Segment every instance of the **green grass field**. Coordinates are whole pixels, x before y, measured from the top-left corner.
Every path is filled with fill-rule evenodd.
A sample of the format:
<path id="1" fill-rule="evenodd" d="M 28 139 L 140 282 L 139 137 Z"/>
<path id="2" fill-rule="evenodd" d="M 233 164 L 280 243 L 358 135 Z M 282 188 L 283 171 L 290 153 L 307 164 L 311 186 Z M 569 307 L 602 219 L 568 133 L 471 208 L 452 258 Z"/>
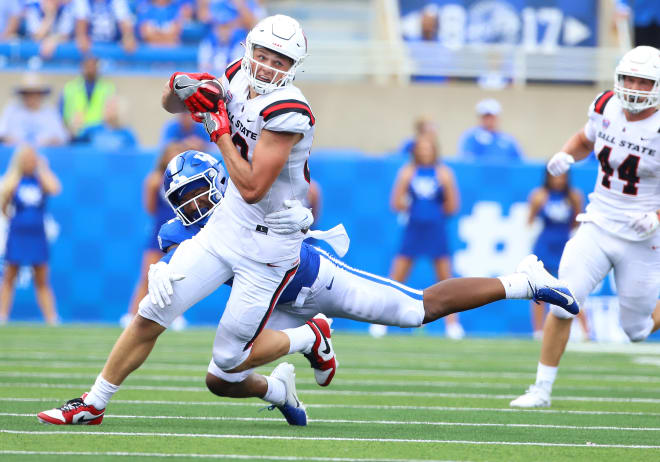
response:
<path id="1" fill-rule="evenodd" d="M 555 388 L 553 407 L 548 410 L 511 410 L 507 404 L 533 381 L 540 344 L 532 341 L 497 339 L 471 339 L 455 342 L 432 336 L 391 336 L 381 339 L 338 332 L 333 337 L 340 365 L 332 385 L 324 390 L 315 384 L 312 371 L 302 356 L 287 358 L 296 365 L 298 393 L 307 406 L 310 421 L 307 427 L 289 427 L 278 412 L 260 411 L 265 405 L 259 400 L 230 400 L 213 397 L 203 385 L 214 333 L 211 329 L 197 329 L 163 334 L 147 363 L 127 380 L 109 406 L 102 426 L 63 427 L 40 424 L 34 415 L 88 391 L 120 331 L 116 328 L 79 326 L 50 328 L 28 325 L 11 325 L 0 328 L 0 457 L 1 461 L 58 460 L 86 460 L 171 460 L 215 459 L 228 460 L 344 461 L 407 460 L 444 461 L 660 461 L 660 344 L 648 344 L 613 348 L 593 344 L 573 345 L 565 356 Z M 261 368 L 266 375 L 273 368 Z"/>

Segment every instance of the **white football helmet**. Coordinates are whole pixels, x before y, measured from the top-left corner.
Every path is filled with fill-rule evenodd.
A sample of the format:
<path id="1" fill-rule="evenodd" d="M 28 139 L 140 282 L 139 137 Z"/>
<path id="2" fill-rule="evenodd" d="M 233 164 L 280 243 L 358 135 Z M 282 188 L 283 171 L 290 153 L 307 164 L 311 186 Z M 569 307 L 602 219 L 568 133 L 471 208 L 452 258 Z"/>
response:
<path id="1" fill-rule="evenodd" d="M 296 71 L 307 55 L 307 40 L 298 21 L 288 16 L 282 15 L 274 15 L 261 20 L 247 35 L 245 47 L 245 55 L 242 61 L 242 68 L 246 72 L 251 87 L 260 95 L 269 93 L 276 89 L 289 85 L 294 78 Z M 257 62 L 253 59 L 255 46 L 260 46 L 281 54 L 293 60 L 291 67 L 286 73 Z M 276 71 L 273 80 L 279 75 L 285 74 L 279 81 L 264 82 L 256 78 L 257 70 L 260 65 Z M 253 73 L 251 63 L 255 64 Z"/>
<path id="2" fill-rule="evenodd" d="M 627 52 L 620 60 L 615 70 L 614 81 L 614 92 L 622 103 L 623 108 L 634 114 L 649 108 L 657 106 L 660 100 L 660 50 L 649 46 L 639 46 Z M 654 84 L 650 91 L 646 91 L 629 89 L 624 87 L 623 78 L 624 75 L 632 76 L 647 79 L 654 81 Z"/>

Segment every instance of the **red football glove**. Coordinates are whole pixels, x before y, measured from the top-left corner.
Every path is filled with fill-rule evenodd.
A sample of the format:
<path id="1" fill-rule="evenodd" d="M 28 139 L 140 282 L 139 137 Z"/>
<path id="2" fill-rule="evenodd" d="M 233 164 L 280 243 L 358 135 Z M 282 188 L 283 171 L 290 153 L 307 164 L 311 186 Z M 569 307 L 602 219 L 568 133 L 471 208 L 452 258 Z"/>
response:
<path id="1" fill-rule="evenodd" d="M 218 112 L 214 113 L 210 112 L 205 112 L 203 115 L 204 125 L 211 141 L 215 143 L 224 134 L 231 135 L 231 126 L 226 109 L 225 105 L 221 100 L 218 104 Z"/>
<path id="2" fill-rule="evenodd" d="M 209 81 L 216 80 L 213 75 L 206 73 L 190 73 L 176 72 L 171 76 L 169 86 L 179 98 L 186 106 L 191 113 L 202 112 L 215 111 L 217 107 L 217 100 L 224 98 L 222 88 L 218 82 L 218 85 L 209 84 Z M 216 97 L 208 98 L 212 95 Z"/>

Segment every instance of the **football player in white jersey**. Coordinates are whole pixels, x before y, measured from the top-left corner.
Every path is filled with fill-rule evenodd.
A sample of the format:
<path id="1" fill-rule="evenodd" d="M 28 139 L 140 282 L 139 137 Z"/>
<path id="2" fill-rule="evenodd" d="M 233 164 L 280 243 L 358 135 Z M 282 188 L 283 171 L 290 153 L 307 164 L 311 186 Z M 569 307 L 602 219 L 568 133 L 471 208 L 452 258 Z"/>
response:
<path id="1" fill-rule="evenodd" d="M 304 230 L 312 223 L 311 212 L 299 222 L 300 226 L 287 233 L 273 232 L 266 223 L 266 216 L 285 208 L 285 201 L 300 201 L 306 197 L 309 185 L 307 160 L 313 139 L 315 119 L 302 93 L 292 83 L 296 70 L 307 55 L 307 41 L 298 22 L 289 16 L 277 15 L 263 19 L 247 35 L 245 56 L 228 68 L 222 80 L 222 95 L 227 104 L 207 105 L 202 93 L 215 87 L 207 82 L 211 75 L 175 73 L 164 91 L 162 105 L 169 112 L 195 111 L 197 120 L 203 120 L 211 139 L 220 148 L 230 180 L 225 195 L 201 231 L 181 244 L 168 264 L 176 278 L 176 288 L 169 306 L 163 310 L 147 296 L 140 302 L 138 314 L 119 338 L 90 393 L 50 413 L 40 413 L 42 420 L 60 424 L 100 423 L 105 404 L 129 374 L 143 363 L 159 336 L 177 316 L 233 277 L 232 291 L 217 328 L 212 357 L 217 370 L 238 374 L 274 360 L 289 353 L 301 352 L 311 356 L 317 369 L 335 368 L 335 356 L 330 343 L 330 326 L 323 318 L 294 329 L 276 331 L 264 328 L 280 296 L 297 271 Z M 293 412 L 299 407 L 293 388 L 293 368 L 280 368 L 278 377 L 270 376 L 257 384 L 259 394 L 272 403 L 290 403 Z"/>
<path id="2" fill-rule="evenodd" d="M 555 176 L 566 172 L 574 161 L 585 158 L 593 149 L 600 163 L 598 178 L 585 212 L 577 217 L 581 225 L 573 238 L 566 244 L 559 266 L 559 277 L 567 282 L 580 305 L 600 281 L 613 269 L 620 308 L 620 325 L 632 342 L 641 341 L 660 327 L 660 309 L 656 309 L 660 286 L 660 234 L 658 230 L 660 206 L 660 115 L 658 108 L 660 93 L 660 51 L 652 47 L 640 46 L 629 51 L 622 57 L 615 70 L 613 91 L 607 91 L 598 96 L 589 108 L 587 124 L 567 141 L 560 152 L 554 155 L 547 164 L 548 171 Z M 553 306 L 544 326 L 542 346 L 536 381 L 525 394 L 510 402 L 513 407 L 546 407 L 551 405 L 550 395 L 560 360 L 569 337 L 572 315 Z"/>

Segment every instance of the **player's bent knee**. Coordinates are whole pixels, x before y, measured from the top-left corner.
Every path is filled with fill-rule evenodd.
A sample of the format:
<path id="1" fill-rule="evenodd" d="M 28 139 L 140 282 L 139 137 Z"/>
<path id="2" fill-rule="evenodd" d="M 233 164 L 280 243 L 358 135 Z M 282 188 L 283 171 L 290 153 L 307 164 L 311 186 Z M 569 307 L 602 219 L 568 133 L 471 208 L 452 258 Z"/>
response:
<path id="1" fill-rule="evenodd" d="M 215 392 L 209 385 L 209 380 L 213 385 L 217 382 L 212 381 L 209 376 L 213 376 L 222 381 L 223 382 L 234 383 L 238 383 L 243 381 L 252 373 L 253 369 L 248 370 L 234 373 L 226 372 L 217 365 L 213 359 L 209 363 L 206 383 L 210 391 Z"/>
<path id="2" fill-rule="evenodd" d="M 238 352 L 231 349 L 213 347 L 213 362 L 222 372 L 230 371 L 242 365 L 249 355 L 249 350 L 245 352 Z"/>
<path id="3" fill-rule="evenodd" d="M 653 328 L 653 320 L 650 318 L 641 323 L 627 324 L 623 321 L 621 327 L 632 343 L 633 342 L 640 342 L 645 340 L 651 332 Z"/>
<path id="4" fill-rule="evenodd" d="M 571 319 L 575 317 L 576 316 L 568 312 L 562 308 L 555 305 L 549 305 L 550 307 L 550 312 L 556 317 L 560 319 Z"/>

